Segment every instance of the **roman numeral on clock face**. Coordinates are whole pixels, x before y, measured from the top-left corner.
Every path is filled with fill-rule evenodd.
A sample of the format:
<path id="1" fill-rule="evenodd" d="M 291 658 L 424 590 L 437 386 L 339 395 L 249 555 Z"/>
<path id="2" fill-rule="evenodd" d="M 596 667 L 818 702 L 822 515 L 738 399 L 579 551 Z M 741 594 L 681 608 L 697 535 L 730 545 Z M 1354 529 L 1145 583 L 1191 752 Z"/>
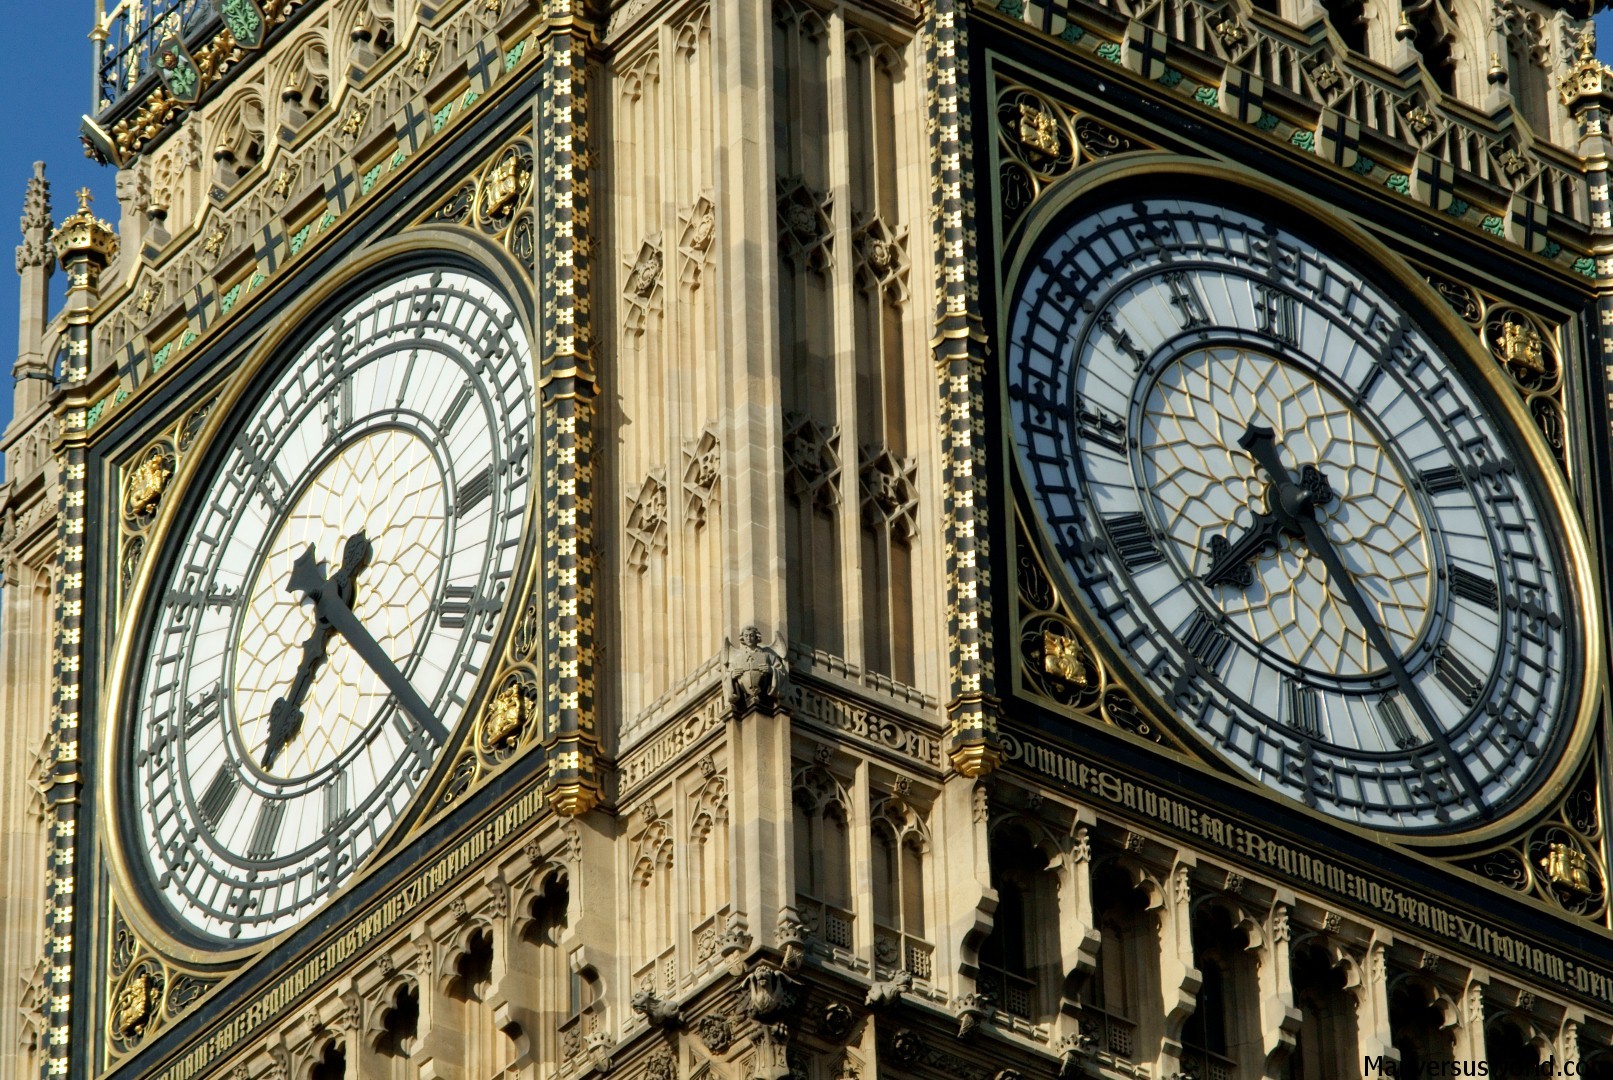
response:
<path id="1" fill-rule="evenodd" d="M 239 787 L 239 776 L 227 765 L 221 765 L 198 802 L 198 813 L 208 827 L 216 830 L 234 799 Z"/>
<path id="2" fill-rule="evenodd" d="M 1256 312 L 1257 329 L 1290 345 L 1297 346 L 1299 337 L 1298 330 L 1298 310 L 1297 299 L 1291 294 L 1280 288 L 1266 285 L 1256 285 Z"/>
<path id="3" fill-rule="evenodd" d="M 1436 653 L 1435 674 L 1444 686 L 1460 701 L 1467 705 L 1473 705 L 1478 701 L 1482 688 L 1482 681 L 1449 646 L 1441 646 Z"/>
<path id="4" fill-rule="evenodd" d="M 1417 745 L 1419 741 L 1412 732 L 1397 698 L 1393 696 L 1385 696 L 1374 703 L 1374 710 L 1393 744 L 1401 749 Z"/>
<path id="5" fill-rule="evenodd" d="M 350 379 L 344 379 L 331 392 L 326 402 L 325 413 L 327 428 L 331 437 L 339 437 L 351 425 L 353 417 L 353 387 Z"/>
<path id="6" fill-rule="evenodd" d="M 1493 610 L 1498 610 L 1498 589 L 1495 582 L 1460 567 L 1454 567 L 1449 573 L 1449 581 L 1452 594 Z"/>
<path id="7" fill-rule="evenodd" d="M 473 388 L 470 382 L 466 382 L 460 389 L 437 424 L 439 431 L 446 434 L 451 430 L 473 398 L 474 394 Z"/>
<path id="8" fill-rule="evenodd" d="M 1117 348 L 1128 355 L 1139 370 L 1147 362 L 1148 353 L 1134 342 L 1129 332 L 1119 327 L 1113 311 L 1106 310 L 1095 319 L 1099 327 L 1106 333 Z"/>
<path id="9" fill-rule="evenodd" d="M 455 506 L 456 516 L 463 518 L 478 504 L 491 493 L 491 466 L 487 466 L 462 484 L 456 492 Z"/>
<path id="10" fill-rule="evenodd" d="M 1289 726 L 1302 733 L 1311 736 L 1320 736 L 1320 709 L 1318 693 L 1314 688 L 1293 682 L 1286 682 L 1287 709 Z"/>
<path id="11" fill-rule="evenodd" d="M 1182 644 L 1210 671 L 1216 671 L 1232 644 L 1225 631 L 1208 616 L 1203 609 L 1196 609 L 1180 637 Z"/>
<path id="12" fill-rule="evenodd" d="M 1208 312 L 1194 282 L 1185 271 L 1172 271 L 1162 275 L 1172 295 L 1171 302 L 1177 309 L 1182 328 L 1185 330 L 1208 325 L 1210 321 Z"/>
<path id="13" fill-rule="evenodd" d="M 1106 412 L 1090 404 L 1077 394 L 1075 401 L 1077 432 L 1082 439 L 1105 447 L 1120 455 L 1125 455 L 1125 422 L 1121 417 Z"/>
<path id="14" fill-rule="evenodd" d="M 194 736 L 219 718 L 221 711 L 221 688 L 219 684 L 214 684 L 208 690 L 187 702 L 184 711 L 185 732 L 187 736 Z"/>
<path id="15" fill-rule="evenodd" d="M 445 588 L 439 611 L 439 622 L 442 627 L 459 630 L 465 626 L 475 598 L 475 588 L 468 586 L 451 586 Z"/>
<path id="16" fill-rule="evenodd" d="M 1460 489 L 1465 485 L 1462 471 L 1455 466 L 1443 466 L 1423 472 L 1419 475 L 1419 483 L 1428 494 L 1437 494 Z"/>
<path id="17" fill-rule="evenodd" d="M 260 861 L 269 859 L 274 855 L 285 811 L 285 804 L 278 799 L 262 802 L 246 852 L 247 858 Z"/>
<path id="18" fill-rule="evenodd" d="M 341 827 L 345 822 L 348 814 L 347 803 L 347 795 L 348 775 L 344 772 L 336 774 L 327 784 L 325 788 L 324 813 L 325 832 L 329 833 Z"/>
<path id="19" fill-rule="evenodd" d="M 1105 519 L 1105 526 L 1110 536 L 1113 549 L 1129 571 L 1136 571 L 1162 561 L 1163 557 L 1142 513 L 1134 513 Z"/>

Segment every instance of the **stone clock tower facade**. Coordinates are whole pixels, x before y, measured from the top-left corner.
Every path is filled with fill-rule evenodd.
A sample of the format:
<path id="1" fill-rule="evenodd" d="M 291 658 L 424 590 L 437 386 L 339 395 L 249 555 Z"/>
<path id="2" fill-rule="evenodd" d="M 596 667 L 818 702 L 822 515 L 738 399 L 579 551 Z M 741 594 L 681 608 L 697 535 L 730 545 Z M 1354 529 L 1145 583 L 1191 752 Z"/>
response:
<path id="1" fill-rule="evenodd" d="M 116 209 L 52 197 L 43 166 L 28 185 L 17 258 L 23 304 L 0 504 L 0 966 L 0 1072 L 19 1077 L 833 1080 L 1072 1077 L 1317 1080 L 1373 1075 L 1613 1076 L 1613 932 L 1608 897 L 1607 566 L 1613 271 L 1608 135 L 1613 91 L 1581 9 L 1521 0 L 530 0 L 121 0 L 96 17 L 96 111 L 82 125 L 87 152 L 118 172 Z M 51 273 L 68 275 L 65 305 L 49 310 Z"/>

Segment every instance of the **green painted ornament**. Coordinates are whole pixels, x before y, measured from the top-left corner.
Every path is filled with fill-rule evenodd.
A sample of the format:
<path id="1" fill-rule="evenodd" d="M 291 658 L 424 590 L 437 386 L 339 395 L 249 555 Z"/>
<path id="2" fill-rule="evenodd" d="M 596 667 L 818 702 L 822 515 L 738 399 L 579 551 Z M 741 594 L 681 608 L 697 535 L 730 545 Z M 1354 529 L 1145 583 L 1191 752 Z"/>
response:
<path id="1" fill-rule="evenodd" d="M 256 50 L 262 45 L 265 34 L 265 18 L 258 0 L 213 0 L 213 5 L 239 47 Z"/>
<path id="2" fill-rule="evenodd" d="M 164 39 L 156 51 L 156 69 L 163 84 L 176 101 L 185 104 L 192 104 L 198 100 L 202 89 L 200 73 L 194 60 L 178 36 L 171 36 Z"/>

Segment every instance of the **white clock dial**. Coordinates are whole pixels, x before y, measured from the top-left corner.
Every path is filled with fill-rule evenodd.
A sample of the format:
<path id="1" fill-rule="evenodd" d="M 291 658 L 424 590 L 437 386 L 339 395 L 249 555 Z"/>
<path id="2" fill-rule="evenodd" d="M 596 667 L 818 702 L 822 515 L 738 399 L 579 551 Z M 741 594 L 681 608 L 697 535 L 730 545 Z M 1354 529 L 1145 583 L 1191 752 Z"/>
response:
<path id="1" fill-rule="evenodd" d="M 345 308 L 244 399 L 217 464 L 195 481 L 153 604 L 127 766 L 141 854 L 159 902 L 181 926 L 211 940 L 250 940 L 272 935 L 306 917 L 347 880 L 405 812 L 479 683 L 517 567 L 529 501 L 533 423 L 530 349 L 509 302 L 483 280 L 464 273 L 428 272 L 399 277 Z"/>
<path id="2" fill-rule="evenodd" d="M 1042 238 L 1027 260 L 1011 305 L 1006 375 L 1020 474 L 1064 573 L 1110 646 L 1172 713 L 1241 770 L 1315 807 L 1370 827 L 1422 832 L 1482 821 L 1534 788 L 1553 762 L 1577 705 L 1583 654 L 1561 529 L 1525 453 L 1475 379 L 1447 359 L 1413 316 L 1375 282 L 1276 224 L 1202 200 L 1156 198 L 1108 206 Z"/>

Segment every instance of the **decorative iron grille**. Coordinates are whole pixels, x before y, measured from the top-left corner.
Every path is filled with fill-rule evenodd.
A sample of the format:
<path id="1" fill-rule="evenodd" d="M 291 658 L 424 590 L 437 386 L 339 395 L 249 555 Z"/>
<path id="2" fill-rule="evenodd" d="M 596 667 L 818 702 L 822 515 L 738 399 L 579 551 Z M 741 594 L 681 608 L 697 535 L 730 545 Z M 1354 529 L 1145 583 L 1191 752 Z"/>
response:
<path id="1" fill-rule="evenodd" d="M 97 106 L 104 110 L 116 104 L 153 72 L 158 46 L 170 36 L 178 36 L 190 46 L 202 38 L 201 28 L 219 22 L 211 0 L 117 0 L 109 10 L 103 9 L 98 12 Z"/>

